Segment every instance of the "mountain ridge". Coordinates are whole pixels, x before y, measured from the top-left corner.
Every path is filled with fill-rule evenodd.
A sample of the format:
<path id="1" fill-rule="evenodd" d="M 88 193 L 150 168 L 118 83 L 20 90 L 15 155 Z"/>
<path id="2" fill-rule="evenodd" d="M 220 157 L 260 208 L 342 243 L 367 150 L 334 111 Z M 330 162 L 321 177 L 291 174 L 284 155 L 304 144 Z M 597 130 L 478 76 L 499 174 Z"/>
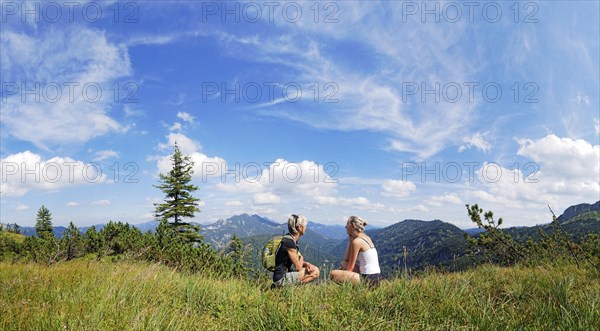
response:
<path id="1" fill-rule="evenodd" d="M 484 230 L 474 228 L 468 229 L 461 229 L 454 225 L 438 219 L 427 221 L 412 219 L 406 219 L 383 228 L 368 227 L 367 234 L 372 237 L 377 248 L 383 273 L 387 275 L 400 271 L 405 267 L 414 270 L 436 265 L 459 270 L 470 265 L 467 254 L 468 246 L 464 238 L 465 233 L 476 236 Z M 199 224 L 206 243 L 210 244 L 216 250 L 222 249 L 230 242 L 233 235 L 237 235 L 248 249 L 250 264 L 256 269 L 260 269 L 260 252 L 264 244 L 270 237 L 287 232 L 287 225 L 256 214 L 244 214 L 236 215 L 207 224 Z M 307 232 L 299 241 L 301 249 L 308 261 L 331 267 L 337 267 L 343 256 L 347 243 L 347 236 L 343 225 L 325 225 L 310 220 Z M 592 204 L 584 203 L 570 206 L 557 218 L 558 224 L 577 241 L 588 233 L 600 233 L 600 200 Z M 517 241 L 522 242 L 530 237 L 538 238 L 540 229 L 548 232 L 552 231 L 551 223 L 528 227 L 513 227 L 502 229 Z M 159 222 L 152 221 L 133 225 L 144 232 L 154 230 Z M 26 235 L 35 235 L 35 227 L 21 227 L 22 232 Z M 55 236 L 61 236 L 65 227 L 54 227 Z M 84 232 L 90 227 L 81 227 L 79 231 Z M 98 231 L 104 224 L 94 225 Z"/>

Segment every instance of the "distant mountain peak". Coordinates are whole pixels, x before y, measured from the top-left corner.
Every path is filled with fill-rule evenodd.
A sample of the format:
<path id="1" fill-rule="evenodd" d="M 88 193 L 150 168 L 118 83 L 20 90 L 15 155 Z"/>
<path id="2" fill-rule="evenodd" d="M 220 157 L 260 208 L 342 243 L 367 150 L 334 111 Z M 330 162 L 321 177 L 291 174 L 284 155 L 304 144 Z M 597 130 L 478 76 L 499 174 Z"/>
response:
<path id="1" fill-rule="evenodd" d="M 584 203 L 570 206 L 557 218 L 557 222 L 561 223 L 565 222 L 574 217 L 586 212 L 595 211 L 600 212 L 600 200 L 592 204 Z"/>

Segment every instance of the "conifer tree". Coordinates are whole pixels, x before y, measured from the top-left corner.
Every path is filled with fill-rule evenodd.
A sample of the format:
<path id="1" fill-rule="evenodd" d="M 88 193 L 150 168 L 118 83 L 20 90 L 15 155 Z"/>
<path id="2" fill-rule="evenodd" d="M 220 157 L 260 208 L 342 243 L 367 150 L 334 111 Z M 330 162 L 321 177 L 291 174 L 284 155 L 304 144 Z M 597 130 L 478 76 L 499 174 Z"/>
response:
<path id="1" fill-rule="evenodd" d="M 155 217 L 162 222 L 168 222 L 173 230 L 177 233 L 182 240 L 187 243 L 196 243 L 202 241 L 202 237 L 199 233 L 199 227 L 183 220 L 186 218 L 193 218 L 195 212 L 199 212 L 198 203 L 199 199 L 195 197 L 191 194 L 199 188 L 191 183 L 194 163 L 189 156 L 184 156 L 176 143 L 174 149 L 174 153 L 171 158 L 172 164 L 172 169 L 165 175 L 161 173 L 159 176 L 160 185 L 154 185 L 166 194 L 164 202 L 155 204 Z"/>
<path id="2" fill-rule="evenodd" d="M 38 209 L 35 227 L 36 233 L 38 237 L 46 239 L 53 237 L 53 228 L 51 220 L 52 220 L 52 216 L 49 210 L 48 210 L 43 204 L 39 210 Z"/>
<path id="3" fill-rule="evenodd" d="M 235 233 L 230 242 L 224 251 L 225 255 L 229 257 L 231 263 L 230 268 L 233 274 L 236 275 L 245 276 L 249 272 L 249 268 L 246 266 L 245 255 L 245 251 L 243 243 L 241 239 Z"/>
<path id="4" fill-rule="evenodd" d="M 70 221 L 68 228 L 64 231 L 62 240 L 64 248 L 66 255 L 66 260 L 71 260 L 79 256 L 82 250 L 83 242 L 82 244 L 80 233 L 78 228 Z"/>

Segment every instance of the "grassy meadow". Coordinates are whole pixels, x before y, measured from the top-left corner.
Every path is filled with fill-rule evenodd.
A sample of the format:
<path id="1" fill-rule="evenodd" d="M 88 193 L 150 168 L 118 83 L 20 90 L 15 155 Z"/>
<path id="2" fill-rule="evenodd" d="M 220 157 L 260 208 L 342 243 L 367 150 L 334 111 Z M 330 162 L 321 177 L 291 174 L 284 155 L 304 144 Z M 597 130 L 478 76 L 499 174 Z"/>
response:
<path id="1" fill-rule="evenodd" d="M 269 289 L 269 280 L 227 279 L 178 272 L 161 265 L 136 262 L 100 262 L 81 259 L 47 266 L 31 263 L 0 263 L 0 330 L 107 330 L 126 329 L 278 330 L 282 329 L 299 330 L 313 329 L 394 330 L 453 329 L 509 330 L 516 329 L 549 330 L 600 330 L 600 277 L 592 270 L 579 270 L 573 266 L 552 266 L 535 268 L 483 266 L 466 272 L 447 274 L 431 272 L 418 277 L 384 281 L 380 287 L 372 290 L 362 286 L 338 285 L 322 280 L 320 284 L 273 290 Z"/>

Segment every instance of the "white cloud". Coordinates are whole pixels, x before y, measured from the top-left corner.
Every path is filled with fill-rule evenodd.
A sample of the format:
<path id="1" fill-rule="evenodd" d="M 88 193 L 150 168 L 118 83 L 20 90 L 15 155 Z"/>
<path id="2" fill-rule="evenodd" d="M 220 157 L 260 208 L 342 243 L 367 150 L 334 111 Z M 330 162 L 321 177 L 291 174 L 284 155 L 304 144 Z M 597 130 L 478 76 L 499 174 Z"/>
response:
<path id="1" fill-rule="evenodd" d="M 258 205 L 267 205 L 276 204 L 280 202 L 281 198 L 278 196 L 270 192 L 267 192 L 263 193 L 258 193 L 254 194 L 253 198 L 253 202 Z"/>
<path id="2" fill-rule="evenodd" d="M 560 211 L 574 204 L 597 201 L 600 195 L 600 145 L 593 145 L 583 140 L 576 140 L 569 138 L 560 138 L 552 134 L 538 140 L 524 139 L 516 139 L 520 146 L 517 153 L 533 161 L 517 165 L 518 169 L 513 165 L 510 170 L 493 163 L 486 163 L 482 168 L 477 170 L 478 177 L 482 189 L 467 190 L 464 194 L 466 199 L 473 202 L 484 201 L 505 210 L 522 211 L 549 205 L 556 211 Z M 535 220 L 539 222 L 547 222 L 549 218 Z M 512 222 L 525 221 L 512 219 Z"/>
<path id="3" fill-rule="evenodd" d="M 160 143 L 157 148 L 162 151 L 168 150 L 166 151 L 172 152 L 176 143 L 179 148 L 183 154 L 188 155 L 195 152 L 200 151 L 202 147 L 199 142 L 193 140 L 182 133 L 171 133 L 167 135 L 167 143 Z"/>
<path id="4" fill-rule="evenodd" d="M 180 131 L 182 130 L 182 126 L 181 123 L 177 122 L 176 121 L 173 125 L 168 128 L 168 130 L 172 132 L 176 131 Z"/>
<path id="5" fill-rule="evenodd" d="M 128 103 L 124 105 L 123 110 L 124 113 L 126 117 L 136 117 L 143 116 L 144 114 L 144 112 L 135 105 L 133 104 Z"/>
<path id="6" fill-rule="evenodd" d="M 221 191 L 243 193 L 261 193 L 270 192 L 279 196 L 288 197 L 298 196 L 311 197 L 322 195 L 329 195 L 335 192 L 337 186 L 337 182 L 328 176 L 321 164 L 306 160 L 299 162 L 290 162 L 284 159 L 278 159 L 273 162 L 255 163 L 240 166 L 239 168 L 232 171 L 237 174 L 239 182 L 235 183 L 233 175 L 225 177 L 226 182 L 219 183 L 215 187 Z M 246 171 L 247 177 L 243 176 Z M 224 171 L 225 167 L 219 170 Z"/>
<path id="7" fill-rule="evenodd" d="M 236 45 L 229 48 L 240 57 L 249 57 L 253 60 L 284 65 L 292 68 L 295 81 L 322 82 L 335 82 L 335 98 L 338 102 L 328 104 L 317 113 L 304 112 L 300 115 L 294 111 L 286 112 L 286 103 L 281 104 L 271 110 L 263 108 L 264 113 L 301 122 L 314 127 L 346 131 L 366 130 L 384 133 L 388 138 L 390 150 L 413 153 L 422 158 L 426 158 L 437 153 L 448 146 L 462 144 L 461 137 L 469 131 L 472 115 L 481 101 L 468 100 L 468 88 L 460 83 L 474 81 L 479 69 L 470 64 L 479 62 L 477 53 L 473 54 L 460 43 L 469 32 L 469 24 L 422 24 L 418 22 L 405 22 L 378 19 L 380 10 L 394 12 L 401 4 L 393 2 L 381 3 L 374 5 L 357 2 L 345 2 L 340 4 L 340 8 L 347 16 L 333 27 L 321 24 L 297 24 L 284 35 L 277 38 L 256 36 L 248 37 L 223 33 L 219 35 L 222 42 Z M 449 82 L 458 82 L 462 89 L 462 97 L 457 102 L 435 101 L 431 95 L 426 103 L 421 100 L 423 87 L 430 89 L 438 83 L 442 86 Z M 348 40 L 357 45 L 354 55 L 366 57 L 365 61 L 374 67 L 368 70 L 361 66 L 349 65 L 344 53 L 330 51 L 319 41 L 330 37 L 333 43 Z M 420 91 L 409 96 L 403 83 L 416 83 Z M 361 46 L 370 51 L 361 52 Z M 478 143 L 477 147 L 487 147 Z M 404 31 L 399 34 L 391 31 Z"/>
<path id="8" fill-rule="evenodd" d="M 220 181 L 211 187 L 221 192 L 222 196 L 232 199 L 237 202 L 225 203 L 226 206 L 239 206 L 243 204 L 238 199 L 243 196 L 251 199 L 250 211 L 244 209 L 244 212 L 251 212 L 273 217 L 282 213 L 273 206 L 275 205 L 282 208 L 285 202 L 285 207 L 311 204 L 314 197 L 333 196 L 337 191 L 337 181 L 329 177 L 322 165 L 312 161 L 290 162 L 284 159 L 277 159 L 273 162 L 260 162 L 238 165 L 228 170 L 226 164 L 217 171 L 226 175 L 216 178 Z M 365 209 L 372 209 L 383 208 L 382 205 L 367 203 L 361 199 L 355 203 Z"/>
<path id="9" fill-rule="evenodd" d="M 19 211 L 23 211 L 31 209 L 30 208 L 29 206 L 22 204 L 18 205 L 15 209 L 15 210 Z"/>
<path id="10" fill-rule="evenodd" d="M 522 139 L 516 139 L 520 146 L 517 152 L 518 155 L 524 156 L 542 165 L 545 172 L 552 172 L 553 176 L 571 179 L 575 178 L 592 180 L 597 182 L 600 174 L 599 164 L 600 152 L 600 145 L 593 145 L 582 139 L 560 138 L 552 134 L 538 140 Z"/>
<path id="11" fill-rule="evenodd" d="M 0 160 L 2 181 L 0 185 L 1 196 L 22 196 L 26 194 L 31 190 L 50 191 L 56 191 L 64 187 L 86 184 L 94 184 L 106 182 L 106 176 L 95 164 L 90 164 L 67 157 L 54 157 L 44 161 L 40 155 L 27 151 L 19 153 L 10 155 L 5 158 Z"/>
<path id="12" fill-rule="evenodd" d="M 313 199 L 314 202 L 320 205 L 337 205 L 357 209 L 361 210 L 376 211 L 380 211 L 385 209 L 385 205 L 381 203 L 377 202 L 372 202 L 368 199 L 364 197 L 350 198 L 339 198 L 331 196 L 314 196 Z"/>
<path id="13" fill-rule="evenodd" d="M 338 198 L 331 196 L 315 196 L 313 199 L 317 204 L 322 205 L 333 205 L 337 204 L 338 200 Z"/>
<path id="14" fill-rule="evenodd" d="M 243 205 L 241 201 L 237 200 L 232 200 L 230 201 L 226 201 L 224 204 L 229 207 L 234 206 L 241 206 Z"/>
<path id="15" fill-rule="evenodd" d="M 140 215 L 136 218 L 147 221 L 150 220 L 155 220 L 155 215 L 152 213 L 145 213 Z"/>
<path id="16" fill-rule="evenodd" d="M 68 202 L 66 205 L 66 206 L 71 207 L 75 207 L 81 205 L 77 202 L 70 201 L 72 202 Z"/>
<path id="17" fill-rule="evenodd" d="M 423 212 L 429 212 L 429 209 L 425 206 L 423 204 L 419 204 L 415 206 L 409 208 L 408 211 Z"/>
<path id="18" fill-rule="evenodd" d="M 489 153 L 491 148 L 491 147 L 490 143 L 486 141 L 485 136 L 489 133 L 482 134 L 478 131 L 477 133 L 470 137 L 465 138 L 464 140 L 465 144 L 461 145 L 458 149 L 458 152 L 462 152 L 467 149 L 474 147 L 478 149 L 487 153 Z"/>
<path id="19" fill-rule="evenodd" d="M 382 196 L 400 198 L 408 197 L 412 191 L 416 190 L 415 184 L 409 181 L 395 180 L 390 179 L 383 182 L 382 187 L 383 191 L 381 193 Z"/>
<path id="20" fill-rule="evenodd" d="M 100 151 L 96 152 L 96 156 L 94 159 L 94 161 L 102 161 L 111 158 L 118 158 L 119 156 L 118 152 L 111 150 L 102 150 L 104 151 Z"/>
<path id="21" fill-rule="evenodd" d="M 219 157 L 209 157 L 201 152 L 202 148 L 199 142 L 193 140 L 182 133 L 170 133 L 167 137 L 167 142 L 158 144 L 158 149 L 162 151 L 168 151 L 170 154 L 159 157 L 157 163 L 158 171 L 164 174 L 168 173 L 172 168 L 172 163 L 171 158 L 175 142 L 183 154 L 189 156 L 194 163 L 193 172 L 194 170 L 193 178 L 205 182 L 210 177 L 220 177 L 222 169 L 226 169 L 226 164 L 225 160 Z"/>
<path id="22" fill-rule="evenodd" d="M 96 205 L 103 206 L 109 205 L 112 203 L 108 200 L 103 199 L 105 200 L 100 200 L 94 201 L 93 200 L 92 205 Z"/>
<path id="23" fill-rule="evenodd" d="M 191 124 L 195 124 L 195 117 L 186 112 L 178 112 L 177 115 L 177 117 L 181 119 L 185 122 L 187 122 Z"/>
<path id="24" fill-rule="evenodd" d="M 573 99 L 573 100 L 579 107 L 584 106 L 582 105 L 589 106 L 590 105 L 590 101 L 588 96 L 583 92 L 579 92 Z"/>
<path id="25" fill-rule="evenodd" d="M 5 94 L 6 99 L 2 107 L 2 128 L 7 135 L 32 143 L 41 148 L 47 149 L 51 146 L 65 144 L 80 144 L 102 135 L 112 132 L 123 132 L 128 129 L 109 116 L 107 110 L 114 101 L 110 89 L 112 80 L 131 74 L 130 62 L 125 46 L 112 44 L 107 39 L 104 32 L 79 27 L 65 30 L 53 30 L 39 33 L 34 36 L 9 31 L 3 31 L 0 41 L 2 52 L 1 68 L 5 81 L 24 83 L 10 87 L 15 89 L 15 94 Z M 22 90 L 34 89 L 40 93 L 36 95 L 25 95 Z"/>
<path id="26" fill-rule="evenodd" d="M 446 195 L 438 196 L 434 196 L 430 198 L 427 202 L 428 204 L 433 206 L 440 207 L 445 203 L 457 205 L 458 204 L 463 204 L 463 203 L 460 198 L 459 198 L 454 194 L 444 194 Z"/>

